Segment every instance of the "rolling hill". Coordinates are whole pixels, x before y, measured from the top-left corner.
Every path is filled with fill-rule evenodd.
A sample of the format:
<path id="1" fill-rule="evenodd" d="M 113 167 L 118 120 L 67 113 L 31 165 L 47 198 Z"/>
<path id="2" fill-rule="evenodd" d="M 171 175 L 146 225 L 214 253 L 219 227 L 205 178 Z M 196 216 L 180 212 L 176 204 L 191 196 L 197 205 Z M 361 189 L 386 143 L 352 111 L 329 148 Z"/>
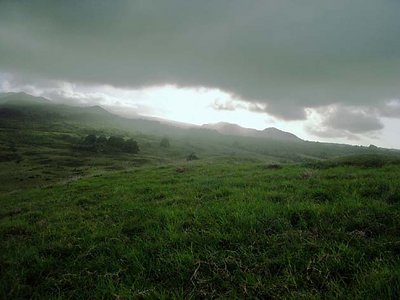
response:
<path id="1" fill-rule="evenodd" d="M 135 138 L 142 142 L 142 149 L 146 148 L 150 140 L 158 140 L 163 137 L 169 137 L 174 145 L 175 155 L 185 157 L 183 153 L 194 152 L 208 158 L 212 157 L 236 155 L 261 159 L 281 161 L 296 162 L 313 159 L 324 159 L 347 155 L 374 153 L 398 153 L 398 151 L 373 147 L 373 148 L 366 147 L 305 141 L 290 133 L 274 128 L 267 128 L 263 130 L 244 128 L 239 125 L 221 122 L 214 124 L 206 124 L 202 126 L 192 126 L 160 119 L 136 118 L 126 118 L 113 114 L 99 106 L 80 107 L 54 103 L 47 99 L 33 96 L 23 93 L 7 93 L 0 96 L 0 126 L 4 140 L 14 140 L 16 136 L 23 135 L 27 136 L 18 140 L 18 144 L 29 144 L 28 140 L 32 140 L 32 135 L 37 135 L 41 132 L 69 134 L 78 138 L 90 133 L 110 135 L 115 134 Z"/>
<path id="2" fill-rule="evenodd" d="M 237 136 L 242 136 L 262 138 L 278 140 L 287 141 L 303 141 L 295 135 L 291 133 L 283 131 L 273 127 L 267 128 L 263 130 L 258 130 L 249 128 L 245 128 L 235 124 L 223 122 L 211 124 L 205 124 L 201 126 L 203 128 L 215 130 L 221 134 Z"/>

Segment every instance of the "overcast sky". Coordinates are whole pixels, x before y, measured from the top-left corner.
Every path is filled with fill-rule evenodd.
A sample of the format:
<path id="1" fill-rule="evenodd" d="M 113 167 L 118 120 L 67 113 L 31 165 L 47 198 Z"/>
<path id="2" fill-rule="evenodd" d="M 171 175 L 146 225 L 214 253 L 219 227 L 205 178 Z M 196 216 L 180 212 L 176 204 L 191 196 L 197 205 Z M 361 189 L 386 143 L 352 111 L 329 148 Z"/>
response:
<path id="1" fill-rule="evenodd" d="M 137 113 L 199 124 L 220 121 L 227 121 L 254 128 L 273 126 L 290 131 L 305 139 L 362 144 L 372 143 L 382 146 L 400 148 L 400 0 L 259 0 L 207 0 L 201 1 L 179 0 L 141 1 L 29 0 L 0 0 L 0 91 L 23 90 L 59 101 L 65 101 L 77 104 L 101 104 L 121 113 Z"/>

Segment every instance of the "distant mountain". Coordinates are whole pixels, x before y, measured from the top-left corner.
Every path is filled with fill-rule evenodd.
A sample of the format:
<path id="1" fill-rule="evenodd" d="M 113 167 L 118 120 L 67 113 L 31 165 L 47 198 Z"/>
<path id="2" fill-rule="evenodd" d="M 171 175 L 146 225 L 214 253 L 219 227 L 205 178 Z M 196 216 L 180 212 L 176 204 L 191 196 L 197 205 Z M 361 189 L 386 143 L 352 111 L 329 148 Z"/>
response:
<path id="1" fill-rule="evenodd" d="M 177 148 L 183 149 L 187 152 L 206 153 L 212 153 L 220 155 L 244 155 L 248 157 L 271 158 L 289 161 L 303 162 L 312 159 L 324 159 L 337 156 L 377 153 L 395 153 L 391 150 L 378 148 L 305 141 L 290 133 L 274 128 L 267 128 L 263 130 L 258 130 L 242 127 L 236 124 L 222 122 L 214 124 L 205 124 L 201 126 L 180 123 L 162 119 L 153 119 L 143 116 L 138 116 L 134 118 L 127 118 L 108 111 L 109 107 L 93 106 L 74 106 L 56 103 L 41 97 L 36 97 L 22 93 L 0 94 L 0 128 L 4 131 L 10 130 L 15 133 L 16 129 L 23 133 L 29 133 L 29 130 L 70 133 L 74 135 L 82 135 L 92 133 L 110 135 L 114 134 L 133 135 L 146 144 L 153 145 L 166 136 L 173 141 Z M 148 153 L 153 153 L 155 147 Z M 26 141 L 31 141 L 30 137 Z M 0 147 L 2 142 L 0 138 Z"/>
<path id="2" fill-rule="evenodd" d="M 267 138 L 283 140 L 299 141 L 303 140 L 301 139 L 295 135 L 289 132 L 286 132 L 278 129 L 274 127 L 270 127 L 260 131 L 261 135 L 262 136 Z"/>
<path id="3" fill-rule="evenodd" d="M 138 115 L 132 118 L 123 117 L 108 111 L 99 105 L 82 107 L 80 106 L 72 106 L 65 104 L 58 104 L 42 97 L 37 97 L 21 92 L 17 93 L 6 93 L 0 94 L 0 106 L 4 108 L 8 107 L 15 110 L 19 106 L 23 113 L 28 113 L 30 116 L 35 115 L 39 121 L 41 117 L 48 118 L 50 113 L 54 116 L 58 115 L 59 119 L 75 121 L 80 120 L 86 123 L 94 123 L 112 127 L 116 126 L 127 129 L 134 128 L 140 131 L 148 133 L 158 133 L 168 131 L 180 132 L 183 134 L 194 130 L 206 132 L 210 130 L 219 134 L 236 136 L 253 137 L 265 139 L 271 139 L 283 141 L 303 141 L 292 133 L 285 132 L 273 127 L 260 130 L 242 127 L 236 124 L 221 122 L 213 124 L 205 124 L 200 126 L 182 123 L 164 119 L 147 117 Z M 3 114 L 22 115 L 18 112 L 8 110 L 1 113 Z M 22 108 L 29 107 L 27 111 Z"/>
<path id="4" fill-rule="evenodd" d="M 283 131 L 273 127 L 267 128 L 263 130 L 258 130 L 249 128 L 245 128 L 235 124 L 223 122 L 211 124 L 205 124 L 200 127 L 207 129 L 214 130 L 222 134 L 229 135 L 247 136 L 252 137 L 273 139 L 277 140 L 286 141 L 302 141 L 297 136 L 291 133 Z"/>
<path id="5" fill-rule="evenodd" d="M 11 93 L 12 92 L 8 93 L 4 93 L 0 94 L 0 104 L 17 105 L 28 105 L 47 104 L 51 104 L 53 103 L 49 100 L 45 98 L 41 97 L 36 97 L 23 92 Z"/>
<path id="6" fill-rule="evenodd" d="M 140 132 L 146 134 L 158 135 L 173 134 L 179 134 L 183 135 L 188 133 L 189 124 L 185 128 L 167 120 L 155 120 L 141 116 L 133 118 L 126 118 L 111 112 L 99 105 L 91 106 L 75 106 L 64 104 L 56 103 L 41 97 L 37 97 L 23 93 L 0 93 L 0 127 L 10 127 L 17 128 L 21 127 L 44 126 L 43 124 L 58 124 L 58 126 L 63 126 L 67 124 L 74 126 L 112 130 L 116 129 L 128 132 Z"/>

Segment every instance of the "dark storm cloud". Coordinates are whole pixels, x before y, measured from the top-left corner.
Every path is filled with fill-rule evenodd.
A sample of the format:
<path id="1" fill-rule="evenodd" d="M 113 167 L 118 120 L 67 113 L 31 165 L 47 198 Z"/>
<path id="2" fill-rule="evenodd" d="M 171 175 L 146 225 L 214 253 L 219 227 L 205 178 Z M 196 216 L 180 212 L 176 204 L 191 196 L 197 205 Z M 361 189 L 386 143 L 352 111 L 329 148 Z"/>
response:
<path id="1" fill-rule="evenodd" d="M 309 132 L 317 136 L 330 138 L 337 137 L 346 137 L 353 140 L 359 139 L 358 135 L 372 133 L 383 129 L 384 127 L 382 122 L 379 118 L 376 111 L 372 111 L 371 109 L 367 108 L 362 109 L 351 107 L 336 106 L 336 107 L 328 109 L 321 108 L 317 109 L 323 118 L 321 123 L 315 126 L 307 128 Z"/>
<path id="2" fill-rule="evenodd" d="M 361 111 L 354 111 L 341 107 L 339 107 L 329 114 L 327 118 L 324 120 L 323 125 L 326 127 L 332 128 L 340 130 L 347 130 L 353 133 L 363 133 L 383 129 L 383 125 L 378 117 L 369 112 Z"/>
<path id="3" fill-rule="evenodd" d="M 381 106 L 378 110 L 380 115 L 390 118 L 400 118 L 400 99 L 393 99 L 389 101 L 388 101 Z"/>
<path id="4" fill-rule="evenodd" d="M 141 87 L 169 83 L 184 86 L 198 86 L 213 87 L 228 91 L 247 101 L 265 105 L 265 111 L 280 118 L 297 120 L 307 118 L 304 109 L 337 103 L 345 105 L 379 107 L 389 99 L 400 98 L 400 0 L 315 0 L 293 1 L 288 0 L 252 1 L 232 0 L 198 1 L 176 0 L 143 1 L 34 0 L 30 1 L 0 0 L 0 71 L 12 73 L 39 79 L 46 78 L 85 83 L 110 84 L 121 87 Z M 353 131 L 358 125 L 346 123 Z"/>
<path id="5" fill-rule="evenodd" d="M 300 107 L 294 103 L 285 105 L 284 106 L 277 102 L 270 101 L 268 104 L 257 103 L 253 103 L 249 104 L 248 109 L 249 111 L 259 113 L 267 113 L 284 120 L 302 120 L 306 119 L 306 113 L 304 108 Z"/>

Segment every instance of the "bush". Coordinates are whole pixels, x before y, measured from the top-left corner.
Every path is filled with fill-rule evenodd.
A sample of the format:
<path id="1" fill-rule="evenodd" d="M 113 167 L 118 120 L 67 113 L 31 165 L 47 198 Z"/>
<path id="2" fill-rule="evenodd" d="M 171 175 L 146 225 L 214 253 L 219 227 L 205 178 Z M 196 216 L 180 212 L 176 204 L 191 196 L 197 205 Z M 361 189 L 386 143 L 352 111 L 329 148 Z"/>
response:
<path id="1" fill-rule="evenodd" d="M 103 135 L 101 135 L 97 140 L 97 144 L 102 145 L 106 145 L 107 143 L 107 138 Z"/>
<path id="2" fill-rule="evenodd" d="M 86 136 L 83 143 L 87 145 L 94 145 L 96 143 L 97 139 L 96 135 L 92 134 L 90 134 Z"/>
<path id="3" fill-rule="evenodd" d="M 160 143 L 160 147 L 167 148 L 171 147 L 170 146 L 170 143 L 168 139 L 169 138 L 163 138 Z"/>
<path id="4" fill-rule="evenodd" d="M 89 134 L 91 135 L 86 136 L 84 140 L 76 147 L 79 149 L 94 152 L 110 152 L 108 153 L 116 152 L 139 153 L 139 148 L 138 144 L 134 139 L 129 139 L 125 141 L 123 137 L 115 136 L 110 136 L 108 139 L 103 135 L 98 138 L 93 134 Z"/>
<path id="5" fill-rule="evenodd" d="M 139 151 L 139 147 L 136 141 L 132 139 L 127 139 L 129 140 L 125 141 L 124 147 L 124 151 L 130 153 L 138 153 Z"/>
<path id="6" fill-rule="evenodd" d="M 122 137 L 114 136 L 110 136 L 107 142 L 107 146 L 110 148 L 122 150 L 124 148 L 125 142 L 123 138 Z"/>
<path id="7" fill-rule="evenodd" d="M 189 161 L 195 160 L 199 159 L 195 153 L 193 152 L 187 156 L 186 160 Z"/>
<path id="8" fill-rule="evenodd" d="M 87 151 L 96 152 L 97 150 L 97 148 L 96 143 L 97 139 L 96 135 L 92 134 L 88 134 L 90 135 L 87 135 L 79 146 L 79 148 Z"/>

